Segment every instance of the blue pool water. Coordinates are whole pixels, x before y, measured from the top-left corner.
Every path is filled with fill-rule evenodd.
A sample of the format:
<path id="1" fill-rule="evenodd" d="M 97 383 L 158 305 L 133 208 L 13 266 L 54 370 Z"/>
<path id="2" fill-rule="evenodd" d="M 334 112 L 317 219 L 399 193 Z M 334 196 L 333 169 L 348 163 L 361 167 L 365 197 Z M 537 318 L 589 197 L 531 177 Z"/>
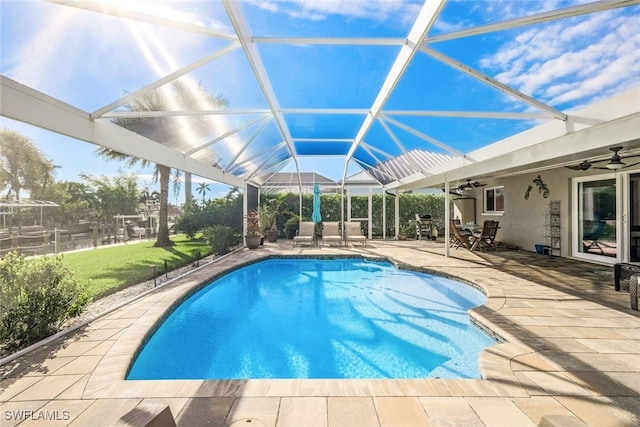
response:
<path id="1" fill-rule="evenodd" d="M 470 324 L 467 310 L 484 302 L 486 296 L 471 287 L 443 277 L 396 269 L 391 263 L 352 259 L 323 260 L 313 259 L 271 259 L 239 269 L 216 280 L 187 299 L 168 317 L 147 342 L 130 369 L 128 379 L 226 379 L 273 378 L 480 378 L 477 360 L 480 351 L 496 342 Z"/>

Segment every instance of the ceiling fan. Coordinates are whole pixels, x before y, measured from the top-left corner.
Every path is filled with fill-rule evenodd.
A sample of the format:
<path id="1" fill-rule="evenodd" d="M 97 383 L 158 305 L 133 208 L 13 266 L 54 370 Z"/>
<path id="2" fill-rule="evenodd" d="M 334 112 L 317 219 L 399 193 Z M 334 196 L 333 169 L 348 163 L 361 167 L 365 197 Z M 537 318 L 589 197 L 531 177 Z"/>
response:
<path id="1" fill-rule="evenodd" d="M 481 187 L 485 186 L 486 184 L 481 183 L 477 181 L 473 182 L 472 183 L 470 179 L 467 179 L 467 182 L 456 187 L 450 189 L 450 194 L 455 195 L 461 196 L 464 195 L 464 191 L 469 189 Z M 445 189 L 442 190 L 445 191 Z"/>
<path id="2" fill-rule="evenodd" d="M 467 179 L 467 182 L 458 186 L 457 189 L 464 191 L 464 190 L 481 187 L 485 186 L 486 184 L 481 183 L 477 181 L 476 181 L 472 183 L 470 179 Z"/>
<path id="3" fill-rule="evenodd" d="M 621 156 L 617 153 L 624 147 L 611 147 L 610 149 L 613 153 L 610 159 L 596 160 L 585 160 L 580 163 L 576 165 L 565 166 L 566 168 L 574 170 L 580 170 L 585 171 L 593 167 L 595 169 L 612 170 L 616 170 L 640 164 L 640 162 L 632 164 L 626 164 L 621 161 L 624 159 L 636 157 L 640 157 L 640 154 L 637 155 Z M 603 167 L 595 166 L 596 163 L 608 162 Z"/>

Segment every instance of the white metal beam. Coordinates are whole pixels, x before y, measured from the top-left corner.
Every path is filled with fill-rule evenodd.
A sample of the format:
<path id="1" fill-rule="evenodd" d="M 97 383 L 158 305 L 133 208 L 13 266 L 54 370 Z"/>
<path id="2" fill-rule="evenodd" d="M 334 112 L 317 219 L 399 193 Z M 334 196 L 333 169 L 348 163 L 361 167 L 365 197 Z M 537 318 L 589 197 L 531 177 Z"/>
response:
<path id="1" fill-rule="evenodd" d="M 605 0 L 582 4 L 576 6 L 540 13 L 491 24 L 470 28 L 425 38 L 425 43 L 432 43 L 484 34 L 516 28 L 556 20 L 618 8 L 640 4 L 640 0 Z"/>
<path id="2" fill-rule="evenodd" d="M 462 72 L 475 78 L 483 83 L 490 85 L 507 94 L 517 98 L 529 105 L 546 112 L 558 119 L 565 121 L 567 120 L 567 114 L 561 112 L 513 88 L 500 82 L 485 74 L 472 68 L 465 64 L 447 56 L 431 48 L 423 46 L 420 50 L 426 54 Z"/>
<path id="3" fill-rule="evenodd" d="M 452 154 L 458 156 L 462 156 L 465 154 L 441 142 L 436 139 L 418 131 L 392 118 L 384 116 L 384 120 L 389 122 L 402 129 L 416 136 L 421 139 L 426 141 L 438 147 L 443 149 Z"/>
<path id="4" fill-rule="evenodd" d="M 363 115 L 368 113 L 370 111 L 367 109 L 352 109 L 330 108 L 282 108 L 280 111 L 287 114 L 320 114 L 343 115 Z"/>
<path id="5" fill-rule="evenodd" d="M 377 161 L 378 165 L 373 167 L 372 170 L 374 170 L 389 177 L 393 181 L 397 180 L 398 178 L 381 159 L 376 156 L 372 149 L 373 147 L 365 142 L 361 143 L 362 148 Z"/>
<path id="6" fill-rule="evenodd" d="M 264 36 L 255 36 L 251 38 L 252 43 L 279 44 L 302 45 L 362 45 L 385 46 L 401 46 L 406 40 L 402 38 L 362 37 L 286 37 Z"/>
<path id="7" fill-rule="evenodd" d="M 90 11 L 137 21 L 181 30 L 216 38 L 230 40 L 235 40 L 237 36 L 195 24 L 190 24 L 149 14 L 134 10 L 116 6 L 112 3 L 108 3 L 104 1 L 99 1 L 85 0 L 81 1 L 73 0 L 47 0 L 49 2 Z"/>
<path id="8" fill-rule="evenodd" d="M 379 121 L 387 133 L 401 150 L 402 154 L 408 153 L 408 151 L 401 142 L 400 140 L 390 128 L 386 122 L 384 117 L 379 117 Z M 417 171 L 420 171 L 422 169 L 412 157 L 408 156 L 407 158 L 412 167 Z"/>
<path id="9" fill-rule="evenodd" d="M 185 156 L 189 156 L 210 146 L 219 141 L 224 139 L 245 129 L 255 124 L 270 118 L 270 115 L 266 115 L 253 120 L 252 120 L 242 125 L 228 131 L 209 141 L 183 153 Z"/>
<path id="10" fill-rule="evenodd" d="M 241 44 L 247 59 L 250 64 L 256 78 L 263 94 L 272 113 L 276 124 L 293 158 L 299 174 L 299 166 L 289 130 L 283 116 L 276 96 L 259 53 L 255 45 L 251 40 L 251 33 L 242 9 L 241 2 L 234 0 L 223 0 L 223 4 Z"/>
<path id="11" fill-rule="evenodd" d="M 353 142 L 353 138 L 293 138 L 292 140 L 296 142 L 303 142 L 301 143 L 310 142 L 322 142 L 322 143 L 326 142 L 330 143 L 339 142 Z"/>
<path id="12" fill-rule="evenodd" d="M 390 116 L 403 116 L 426 117 L 458 117 L 477 118 L 508 119 L 533 120 L 554 119 L 547 114 L 541 113 L 515 112 L 495 112 L 473 111 L 442 111 L 426 110 L 422 111 L 412 110 L 385 110 L 383 115 Z"/>
<path id="13" fill-rule="evenodd" d="M 164 85 L 212 61 L 240 47 L 239 43 L 235 41 L 225 47 L 198 60 L 182 68 L 175 71 L 152 83 L 117 100 L 91 113 L 91 117 L 94 119 L 98 118 L 104 114 L 124 105 L 130 101 Z"/>
<path id="14" fill-rule="evenodd" d="M 105 114 L 94 119 L 130 118 L 169 117 L 178 116 L 207 116 L 230 115 L 239 115 L 258 114 L 262 115 L 272 113 L 267 109 L 226 109 L 206 110 L 182 110 L 160 111 L 114 111 Z"/>
<path id="15" fill-rule="evenodd" d="M 442 11 L 446 2 L 445 0 L 431 0 L 424 3 L 410 32 L 392 66 L 375 100 L 363 122 L 349 151 L 346 157 L 343 178 L 343 180 L 346 176 L 348 162 L 353 156 L 358 146 L 362 141 L 380 112 L 381 112 L 389 97 L 400 80 L 427 34 L 434 24 Z"/>
<path id="16" fill-rule="evenodd" d="M 502 176 L 516 172 L 529 170 L 547 164 L 560 165 L 569 159 L 584 157 L 585 153 L 590 155 L 598 149 L 602 153 L 607 151 L 609 146 L 620 145 L 626 149 L 640 147 L 640 111 L 626 116 L 571 133 L 562 135 L 509 152 L 502 152 L 491 158 L 463 166 L 450 166 L 448 170 L 402 184 L 392 186 L 403 189 L 422 188 L 441 185 L 446 175 L 450 181 L 465 179 L 470 176 Z"/>
<path id="17" fill-rule="evenodd" d="M 229 170 L 233 170 L 243 165 L 270 153 L 275 152 L 286 145 L 285 141 L 281 141 L 281 142 L 262 151 L 253 155 L 253 156 L 238 163 L 235 166 L 230 168 Z"/>
<path id="18" fill-rule="evenodd" d="M 269 122 L 264 122 L 266 123 L 261 124 L 259 128 L 251 135 L 243 145 L 240 150 L 238 150 L 234 157 L 230 160 L 227 166 L 224 170 L 226 172 L 234 167 L 236 161 L 261 132 L 265 129 Z"/>
<path id="19" fill-rule="evenodd" d="M 177 151 L 109 122 L 91 120 L 89 113 L 0 75 L 0 91 L 2 98 L 0 105 L 0 115 L 57 133 L 114 150 L 122 153 L 193 174 L 232 186 L 244 187 L 245 183 L 242 179 L 227 173 L 211 165 L 183 156 L 181 152 Z"/>

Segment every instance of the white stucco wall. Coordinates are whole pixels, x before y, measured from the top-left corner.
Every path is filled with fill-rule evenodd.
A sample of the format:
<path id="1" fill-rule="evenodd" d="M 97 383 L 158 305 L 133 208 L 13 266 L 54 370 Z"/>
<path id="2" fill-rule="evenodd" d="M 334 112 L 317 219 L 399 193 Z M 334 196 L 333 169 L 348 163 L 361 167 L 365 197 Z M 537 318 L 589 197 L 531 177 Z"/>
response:
<path id="1" fill-rule="evenodd" d="M 535 244 L 548 244 L 545 217 L 551 200 L 560 200 L 561 242 L 560 255 L 564 257 L 571 257 L 571 214 L 572 210 L 571 187 L 571 178 L 582 176 L 595 175 L 605 172 L 601 170 L 575 171 L 562 167 L 555 169 L 551 169 L 539 172 L 496 179 L 481 180 L 488 185 L 471 191 L 465 195 L 476 198 L 476 222 L 480 224 L 485 220 L 491 219 L 500 221 L 500 229 L 497 236 L 497 240 L 518 247 L 523 250 L 535 251 Z M 483 212 L 483 189 L 502 185 L 505 187 L 505 211 L 503 215 L 488 215 Z M 539 175 L 550 190 L 549 196 L 545 199 L 532 181 Z M 532 186 L 529 199 L 525 200 L 524 195 L 529 185 Z"/>

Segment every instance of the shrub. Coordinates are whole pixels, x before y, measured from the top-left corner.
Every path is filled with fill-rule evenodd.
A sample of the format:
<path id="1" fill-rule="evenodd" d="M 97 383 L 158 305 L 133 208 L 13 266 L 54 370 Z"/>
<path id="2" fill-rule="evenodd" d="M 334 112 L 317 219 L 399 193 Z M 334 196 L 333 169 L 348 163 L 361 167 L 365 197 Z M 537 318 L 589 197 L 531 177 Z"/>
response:
<path id="1" fill-rule="evenodd" d="M 212 249 L 212 252 L 217 255 L 222 255 L 227 253 L 236 245 L 240 243 L 240 237 L 235 233 L 231 227 L 220 225 L 215 225 L 204 228 L 202 231 L 203 238 L 208 242 Z"/>
<path id="2" fill-rule="evenodd" d="M 287 239 L 293 239 L 294 235 L 295 237 L 299 228 L 299 224 L 300 220 L 299 216 L 295 215 L 291 217 L 290 217 L 285 224 L 284 231 L 285 235 Z"/>
<path id="3" fill-rule="evenodd" d="M 0 339 L 5 350 L 11 351 L 25 347 L 56 332 L 67 319 L 78 316 L 89 301 L 87 290 L 75 281 L 71 272 L 62 265 L 62 256 L 27 259 L 15 252 L 10 252 L 0 260 Z"/>

